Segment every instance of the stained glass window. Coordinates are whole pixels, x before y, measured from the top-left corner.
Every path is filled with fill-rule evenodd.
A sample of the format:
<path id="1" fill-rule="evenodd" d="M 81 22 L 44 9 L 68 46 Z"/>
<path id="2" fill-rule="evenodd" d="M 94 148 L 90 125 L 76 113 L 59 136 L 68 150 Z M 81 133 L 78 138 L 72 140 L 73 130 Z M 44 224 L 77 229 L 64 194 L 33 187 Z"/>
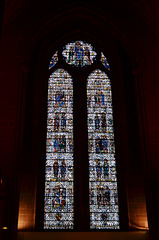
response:
<path id="1" fill-rule="evenodd" d="M 62 51 L 63 56 L 67 63 L 72 65 L 84 67 L 83 66 L 91 65 L 94 61 L 97 54 L 93 49 L 94 48 L 90 45 L 92 44 L 85 43 L 82 41 L 74 41 L 76 42 L 69 43 L 65 46 L 63 52 Z"/>
<path id="2" fill-rule="evenodd" d="M 111 84 L 110 80 L 106 74 L 100 70 L 96 70 L 89 75 L 87 85 L 87 96 L 88 124 L 89 166 L 89 195 L 90 217 L 90 229 L 119 229 L 119 216 L 118 201 L 117 180 L 116 171 L 115 148 L 114 139 L 113 118 L 112 97 L 111 88 Z"/>
<path id="3" fill-rule="evenodd" d="M 44 229 L 72 229 L 74 221 L 74 208 L 73 191 L 74 193 L 73 184 L 73 105 L 73 90 L 72 79 L 66 71 L 62 69 L 58 69 L 52 73 L 48 81 L 48 95 L 47 128 L 46 155 L 45 182 L 45 190 L 44 213 Z"/>
<path id="4" fill-rule="evenodd" d="M 107 59 L 101 51 L 101 59 L 100 60 L 104 66 L 105 67 L 109 70 L 110 70 L 110 67 L 108 62 Z"/>
<path id="5" fill-rule="evenodd" d="M 74 156 L 76 156 L 73 151 L 73 80 L 65 69 L 60 68 L 52 73 L 49 78 L 48 83 L 47 120 L 46 154 L 45 177 L 44 223 L 44 229 L 74 229 L 74 199 L 78 200 L 74 194 Z M 102 70 L 97 69 L 92 72 L 87 79 L 83 79 L 87 85 L 87 117 L 88 133 L 88 159 L 84 159 L 89 162 L 89 201 L 90 229 L 120 229 L 117 182 L 115 150 L 113 119 L 113 111 L 112 102 L 111 83 L 109 77 Z M 98 66 L 104 65 L 107 70 L 111 70 L 109 64 L 103 52 L 96 52 L 91 44 L 79 40 L 67 44 L 61 49 L 63 60 L 58 58 L 58 51 L 53 55 L 50 62 L 49 69 L 54 69 L 55 64 L 59 61 L 60 63 L 65 65 L 64 61 L 68 64 L 76 67 L 86 67 L 97 62 Z M 81 94 L 82 89 L 79 90 L 75 84 L 74 94 Z M 78 79 L 80 79 L 80 72 L 83 78 L 82 72 L 84 68 L 79 71 Z M 80 188 L 80 194 L 85 194 L 85 190 Z M 84 207 L 79 204 L 81 209 Z M 84 141 L 82 136 L 80 140 Z M 78 159 L 76 164 L 79 165 Z"/>
<path id="6" fill-rule="evenodd" d="M 54 55 L 52 57 L 49 65 L 49 69 L 50 69 L 57 63 L 58 59 L 58 51 L 56 51 Z"/>

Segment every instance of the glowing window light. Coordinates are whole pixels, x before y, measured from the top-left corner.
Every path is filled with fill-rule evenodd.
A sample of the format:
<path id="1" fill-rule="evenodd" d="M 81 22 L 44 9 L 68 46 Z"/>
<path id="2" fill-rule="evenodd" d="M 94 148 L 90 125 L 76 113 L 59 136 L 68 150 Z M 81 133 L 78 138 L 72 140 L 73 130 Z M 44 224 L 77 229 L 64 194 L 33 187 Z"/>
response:
<path id="1" fill-rule="evenodd" d="M 118 198 L 117 183 L 116 170 L 115 149 L 114 138 L 113 119 L 112 98 L 111 87 L 111 83 L 109 79 L 105 73 L 100 70 L 96 70 L 89 75 L 87 85 L 87 103 L 88 119 L 87 121 L 88 125 L 89 165 L 89 195 L 90 225 L 90 229 L 119 229 L 119 215 Z"/>
<path id="2" fill-rule="evenodd" d="M 85 43 L 82 41 L 74 41 L 76 42 L 69 43 L 65 46 L 63 51 L 62 53 L 65 60 L 68 64 L 78 66 L 78 67 L 81 66 L 81 67 L 91 65 L 94 61 L 97 54 L 93 49 L 94 48 L 90 45 L 92 44 Z"/>
<path id="3" fill-rule="evenodd" d="M 49 79 L 48 84 L 48 100 L 47 123 L 47 129 L 46 152 L 45 184 L 45 192 L 44 215 L 44 229 L 72 229 L 74 222 L 74 214 L 73 183 L 73 105 L 73 89 L 72 80 L 70 76 L 66 71 L 62 69 L 58 69 L 52 73 Z"/>
<path id="4" fill-rule="evenodd" d="M 51 69 L 58 61 L 58 51 L 56 51 L 54 55 L 52 57 L 49 65 L 49 69 Z"/>

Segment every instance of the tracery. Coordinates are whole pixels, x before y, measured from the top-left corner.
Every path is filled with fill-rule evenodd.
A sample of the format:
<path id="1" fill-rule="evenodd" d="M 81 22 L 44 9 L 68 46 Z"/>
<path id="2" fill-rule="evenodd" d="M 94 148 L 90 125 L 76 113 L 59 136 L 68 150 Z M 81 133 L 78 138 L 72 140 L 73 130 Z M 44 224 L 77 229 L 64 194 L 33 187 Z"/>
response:
<path id="1" fill-rule="evenodd" d="M 73 134 L 73 80 L 65 69 L 61 68 L 52 72 L 49 78 L 48 85 L 47 131 L 46 146 L 45 192 L 44 215 L 44 229 L 74 229 L 74 178 L 73 173 L 74 169 Z M 86 86 L 87 90 L 87 124 L 88 128 L 89 184 L 89 202 L 90 224 L 90 229 L 119 229 L 120 227 L 116 169 L 115 148 L 113 122 L 113 111 L 112 102 L 111 83 L 109 78 L 106 73 L 99 69 L 95 69 L 88 77 Z M 91 44 L 79 40 L 65 45 L 62 50 L 62 56 L 64 61 L 72 67 L 87 67 L 96 61 L 97 53 Z M 98 62 L 98 66 L 102 65 L 106 68 L 106 72 L 110 71 L 110 67 L 108 61 L 103 52 L 101 52 Z M 59 59 L 58 55 L 60 51 L 56 51 L 50 60 L 49 70 L 52 70 Z M 80 69 L 84 72 L 84 68 Z"/>

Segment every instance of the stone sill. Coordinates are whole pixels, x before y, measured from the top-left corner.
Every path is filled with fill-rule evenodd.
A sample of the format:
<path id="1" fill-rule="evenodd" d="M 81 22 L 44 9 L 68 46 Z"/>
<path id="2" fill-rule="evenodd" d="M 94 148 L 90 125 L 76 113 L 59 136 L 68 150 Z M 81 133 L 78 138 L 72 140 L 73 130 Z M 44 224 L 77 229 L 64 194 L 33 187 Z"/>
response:
<path id="1" fill-rule="evenodd" d="M 147 231 L 139 231 L 137 232 L 18 232 L 18 240 L 47 240 L 86 240 L 105 240 L 149 240 L 149 232 Z"/>

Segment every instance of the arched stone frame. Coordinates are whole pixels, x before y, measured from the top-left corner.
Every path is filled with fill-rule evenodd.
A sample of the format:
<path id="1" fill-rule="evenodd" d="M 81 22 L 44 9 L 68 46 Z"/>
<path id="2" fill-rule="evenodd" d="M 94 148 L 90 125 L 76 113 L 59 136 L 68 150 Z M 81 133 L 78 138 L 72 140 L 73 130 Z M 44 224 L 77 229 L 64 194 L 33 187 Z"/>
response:
<path id="1" fill-rule="evenodd" d="M 90 43 L 90 39 L 94 39 L 93 42 L 97 42 L 99 46 L 102 49 L 107 49 L 110 61 L 112 65 L 115 70 L 116 71 L 112 72 L 113 76 L 112 79 L 118 79 L 118 89 L 121 89 L 120 93 L 117 92 L 117 91 L 114 86 L 114 98 L 116 111 L 115 109 L 116 114 L 118 112 L 117 108 L 120 109 L 116 106 L 120 106 L 121 111 L 120 112 L 120 117 L 118 117 L 115 113 L 115 118 L 117 118 L 120 123 L 120 128 L 122 125 L 122 129 L 124 129 L 124 132 L 117 134 L 117 141 L 121 148 L 119 147 L 121 150 L 120 154 L 123 156 L 119 159 L 125 163 L 126 163 L 125 168 L 127 169 L 129 168 L 129 164 L 127 161 L 129 155 L 128 151 L 129 147 L 125 150 L 124 151 L 123 143 L 124 141 L 124 144 L 128 143 L 128 136 L 127 129 L 125 126 L 127 125 L 127 121 L 126 117 L 129 111 L 125 107 L 123 103 L 124 101 L 122 98 L 124 91 L 123 75 L 124 69 L 122 72 L 122 66 L 123 62 L 126 62 L 126 60 L 120 60 L 122 59 L 121 55 L 122 55 L 117 45 L 114 40 L 113 42 L 110 36 L 105 37 L 101 37 L 100 41 L 97 37 L 95 40 L 95 34 L 87 34 L 83 31 L 78 30 L 80 31 L 79 32 L 75 32 L 69 35 L 62 35 L 65 36 L 60 39 L 61 43 L 65 39 L 67 38 L 67 42 L 73 38 L 83 38 L 89 41 Z M 42 83 L 42 76 L 47 78 L 47 74 L 45 70 L 47 65 L 46 61 L 42 62 L 44 58 L 49 60 L 52 52 L 55 50 L 59 40 L 58 38 L 57 42 L 51 41 L 55 43 L 53 45 L 47 44 L 48 43 L 46 39 L 44 40 L 43 38 L 43 44 L 39 47 L 44 49 L 43 50 L 38 49 L 38 54 L 40 55 L 40 51 L 42 56 L 38 56 L 35 54 L 36 57 L 32 58 L 33 62 L 37 61 L 38 62 L 38 66 L 44 66 L 43 71 L 41 68 L 42 75 L 40 74 L 38 69 L 31 64 L 29 68 L 31 73 L 31 75 L 26 79 L 32 79 L 33 81 L 33 76 L 35 77 L 36 74 L 36 86 L 45 85 L 47 83 Z M 41 87 L 37 90 L 37 86 L 35 91 L 39 91 L 35 94 L 36 98 L 35 99 L 31 101 L 30 97 L 28 96 L 29 101 L 27 101 L 28 108 L 30 108 L 28 111 L 31 112 L 31 108 L 29 107 L 29 102 L 30 100 L 30 104 L 35 101 L 39 103 L 40 95 L 43 96 L 43 94 L 40 89 Z M 38 144 L 36 141 L 38 134 L 36 129 L 39 127 L 37 125 L 36 127 L 32 121 L 31 125 L 35 127 L 33 133 L 34 138 L 33 142 L 36 147 L 36 149 L 39 149 Z M 40 108 L 39 111 L 36 107 L 36 113 L 34 110 L 34 122 L 38 121 L 39 117 L 36 116 L 38 116 L 38 112 L 40 112 Z M 33 214 L 33 215 L 31 228 L 34 228 L 34 222 L 35 210 Z M 34 185 L 33 189 L 36 188 L 34 184 L 35 180 L 34 175 L 32 175 L 34 180 L 29 183 L 33 186 Z M 33 153 L 32 159 L 34 158 L 39 159 L 39 157 L 36 151 L 35 156 Z M 131 72 L 132 71 L 127 71 L 127 76 L 129 75 L 130 79 Z M 25 195 L 24 191 L 20 191 L 21 195 L 21 197 Z M 35 190 L 33 190 L 31 195 L 35 196 Z M 25 140 L 28 141 L 29 137 L 25 135 Z M 130 205 L 128 209 L 134 211 L 132 207 Z M 129 204 L 129 199 L 131 203 L 131 197 L 130 199 L 128 195 L 128 206 Z M 50 36 L 49 40 L 57 38 L 52 36 L 52 39 Z M 33 204 L 32 202 L 32 206 L 35 206 L 35 199 Z M 122 136 L 122 138 L 118 139 L 118 136 Z M 33 86 L 33 83 L 30 83 L 30 86 Z M 133 141 L 134 137 L 129 141 Z M 34 170 L 38 168 L 34 166 Z M 44 54 L 44 50 L 45 48 L 46 52 Z M 115 85 L 115 83 L 113 80 L 113 85 Z M 117 133 L 119 129 L 117 126 Z M 37 208 L 32 207 L 32 209 L 36 209 Z M 105 46 L 105 43 L 107 43 L 107 46 Z M 121 96 L 118 98 L 118 94 Z M 24 157 L 25 160 L 28 157 Z M 29 162 L 27 162 L 28 166 L 29 166 Z M 27 227 L 26 225 L 26 229 L 30 229 Z M 142 181 L 140 178 L 139 182 Z M 116 101 L 118 99 L 120 102 Z M 30 168 L 28 167 L 28 172 Z M 129 193 L 129 188 L 127 190 Z M 35 106 L 32 108 L 35 109 Z M 131 219 L 131 216 L 128 218 Z M 46 91 L 44 91 L 45 93 L 46 95 Z M 38 226 L 41 224 L 37 224 Z M 125 81 L 127 81 L 126 78 Z M 44 118 L 44 116 L 41 117 Z M 125 180 L 122 181 L 125 182 Z M 26 122 L 27 124 L 27 119 Z M 21 204 L 21 199 L 20 202 Z M 47 45 L 47 49 L 46 48 Z"/>
<path id="2" fill-rule="evenodd" d="M 46 90 L 44 90 L 44 88 L 43 87 L 39 87 L 39 89 L 43 89 L 44 91 L 42 94 L 43 96 L 44 93 L 45 92 L 46 94 Z M 44 116 L 40 116 L 40 119 L 44 118 Z M 41 177 L 41 170 L 40 172 L 40 179 Z M 41 217 L 39 217 L 40 220 L 42 218 L 42 214 Z M 39 114 L 41 111 L 40 109 L 42 108 L 40 107 L 39 111 L 40 110 Z M 39 106 L 44 106 L 41 104 L 40 104 Z M 41 225 L 39 223 L 36 225 Z M 38 136 L 41 138 L 43 137 Z M 37 142 L 34 143 L 37 144 Z M 42 149 L 41 146 L 40 149 Z M 43 99 L 44 97 L 41 98 Z M 39 127 L 41 128 L 40 125 Z M 44 146 L 43 148 L 44 151 Z M 38 212 L 39 214 L 39 209 Z M 42 141 L 44 142 L 44 140 Z M 42 144 L 44 145 L 44 143 Z M 38 200 L 37 202 L 39 202 Z M 57 67 L 58 69 L 58 66 Z M 43 84 L 43 83 L 42 82 L 42 84 Z M 45 84 L 46 84 L 46 83 L 45 82 Z M 43 104 L 44 104 L 44 103 L 43 102 Z M 46 110 L 46 107 L 45 108 Z M 45 115 L 45 117 L 46 117 L 46 116 Z M 44 131 L 44 130 L 43 129 L 43 131 Z M 43 136 L 44 138 L 44 135 Z M 39 150 L 39 147 L 38 148 Z M 43 155 L 43 154 L 42 153 L 42 155 Z M 39 180 L 38 181 L 39 183 Z M 42 185 L 41 184 L 41 186 L 42 186 Z M 41 190 L 41 187 L 40 188 Z M 42 196 L 41 195 L 41 197 L 42 197 Z M 37 207 L 37 209 L 38 209 L 38 208 Z"/>
<path id="3" fill-rule="evenodd" d="M 44 229 L 65 229 L 74 228 L 71 221 L 67 222 L 67 218 L 63 212 L 68 211 L 68 200 L 70 205 L 71 203 L 68 199 L 68 191 L 67 187 L 61 187 L 66 189 L 65 205 L 62 207 L 58 196 L 64 196 L 56 191 L 57 199 L 54 195 L 55 189 L 56 186 L 60 190 L 59 186 L 66 185 L 60 177 L 60 171 L 61 157 L 63 158 L 70 153 L 69 152 L 67 136 L 68 134 L 66 131 L 70 113 L 66 118 L 66 129 L 61 129 L 60 122 L 61 111 L 65 111 L 62 106 L 67 109 L 67 101 L 61 102 L 56 96 L 61 90 L 65 95 L 65 99 L 70 99 L 66 90 L 63 92 L 64 85 L 65 79 L 69 81 L 67 71 L 57 67 L 57 70 L 54 71 L 55 65 L 57 64 L 69 69 L 70 73 L 74 75 L 73 83 L 75 92 L 74 95 L 75 99 L 79 98 L 74 107 L 79 112 L 73 111 L 76 116 L 78 113 L 78 118 L 75 124 L 75 128 L 78 124 L 78 130 L 82 125 L 81 132 L 83 132 L 83 127 L 86 123 L 85 114 L 79 110 L 80 104 L 82 100 L 82 108 L 85 108 L 88 97 L 84 96 L 87 88 L 87 94 L 91 95 L 93 100 L 95 96 L 90 92 L 98 90 L 94 88 L 90 91 L 89 80 L 93 81 L 93 76 L 97 77 L 97 81 L 101 84 L 103 83 L 100 90 L 103 94 L 101 110 L 106 118 L 111 117 L 113 122 L 113 115 L 111 89 L 111 82 L 105 72 L 105 70 L 109 76 L 110 67 L 108 62 L 102 53 L 94 51 L 90 53 L 91 55 L 86 54 L 85 49 L 92 49 L 94 47 L 89 44 L 81 41 L 76 41 L 77 46 L 72 43 L 68 43 L 65 47 L 54 54 L 49 65 L 49 70 L 51 74 L 48 81 L 47 122 L 47 139 L 46 144 L 45 183 L 44 224 Z M 117 187 L 116 170 L 115 150 L 111 148 L 112 143 L 114 147 L 114 130 L 109 130 L 113 125 L 109 126 L 108 119 L 104 123 L 108 125 L 96 135 L 103 135 L 107 139 L 108 151 L 105 149 L 103 153 L 97 155 L 98 158 L 102 158 L 100 162 L 103 162 L 103 156 L 109 167 L 109 172 L 113 167 L 114 171 L 113 177 L 110 172 L 109 178 L 102 176 L 101 180 L 97 179 L 99 181 L 98 185 L 100 185 L 105 193 L 109 188 L 110 194 L 110 200 L 106 203 L 106 198 L 101 206 L 102 210 L 92 213 L 91 208 L 96 206 L 92 206 L 90 201 L 85 205 L 89 206 L 89 217 L 87 215 L 88 210 L 85 209 L 85 218 L 89 218 L 89 225 L 87 224 L 87 229 L 119 229 L 118 196 Z M 78 153 L 74 152 L 75 160 L 75 169 L 74 180 L 66 177 L 65 181 L 75 181 L 77 184 L 77 178 L 84 179 L 85 185 L 79 184 L 80 192 L 75 183 L 75 192 L 79 191 L 78 198 L 75 194 L 75 209 L 77 209 L 76 202 L 81 200 L 81 195 L 85 195 L 85 202 L 88 198 L 88 192 L 85 188 L 89 180 L 89 191 L 96 192 L 96 189 L 90 189 L 90 183 L 93 183 L 90 177 L 93 172 L 89 170 L 89 175 L 90 176 L 82 176 L 84 172 L 88 172 L 86 169 L 94 167 L 90 165 L 90 160 L 91 160 L 95 166 L 95 159 L 90 159 L 90 146 L 88 142 L 88 149 L 81 143 L 86 141 L 87 136 L 86 131 L 81 138 L 77 128 L 75 130 L 75 139 L 79 139 L 75 142 L 83 146 L 80 150 L 86 149 L 86 155 L 81 154 L 81 158 L 78 158 L 79 152 L 79 146 L 74 146 Z M 76 68 L 72 68 L 66 65 L 67 61 L 66 56 L 70 58 L 70 52 L 73 47 L 75 50 L 80 43 L 80 48 L 83 48 L 83 56 L 80 63 L 75 60 L 77 57 L 74 53 L 71 59 L 70 66 L 75 64 Z M 58 141 L 58 138 L 66 135 L 66 153 L 60 151 L 60 145 L 58 149 L 53 145 Z M 97 227 L 94 221 L 92 222 L 92 215 L 108 215 L 106 220 L 97 221 Z M 75 213 L 75 217 L 78 217 L 83 223 L 80 212 L 84 206 L 83 204 L 78 204 L 80 211 Z M 90 139 L 89 127 L 88 120 L 87 123 L 88 139 Z M 87 105 L 87 118 L 90 118 L 89 109 L 89 105 Z M 69 159 L 65 159 L 66 167 L 68 167 L 67 162 L 70 166 Z M 98 65 L 104 72 L 97 70 Z M 83 125 L 80 119 L 84 119 L 85 123 Z M 83 99 L 77 97 L 76 95 L 83 96 Z M 73 214 L 74 216 L 74 210 L 73 203 L 72 208 Z M 77 223 L 76 225 L 76 229 L 80 229 Z M 58 123 L 57 127 L 55 123 L 55 118 Z M 100 80 L 96 75 L 102 76 Z M 107 63 L 103 62 L 104 57 Z M 55 174 L 55 164 L 57 169 Z M 59 216 L 60 220 L 57 220 L 57 216 Z M 60 213 L 58 210 L 64 210 Z M 81 163 L 83 160 L 86 164 Z M 75 72 L 79 72 L 76 76 Z M 83 88 L 79 88 L 81 84 Z M 106 208 L 104 204 L 108 204 Z M 56 89 L 56 84 L 59 88 Z M 88 155 L 89 157 L 89 165 L 88 162 Z M 72 213 L 68 212 L 67 215 Z M 54 205 L 60 205 L 58 207 Z M 101 170 L 105 168 L 102 167 Z M 68 171 L 66 171 L 67 176 Z M 66 63 L 63 60 L 65 59 Z"/>

